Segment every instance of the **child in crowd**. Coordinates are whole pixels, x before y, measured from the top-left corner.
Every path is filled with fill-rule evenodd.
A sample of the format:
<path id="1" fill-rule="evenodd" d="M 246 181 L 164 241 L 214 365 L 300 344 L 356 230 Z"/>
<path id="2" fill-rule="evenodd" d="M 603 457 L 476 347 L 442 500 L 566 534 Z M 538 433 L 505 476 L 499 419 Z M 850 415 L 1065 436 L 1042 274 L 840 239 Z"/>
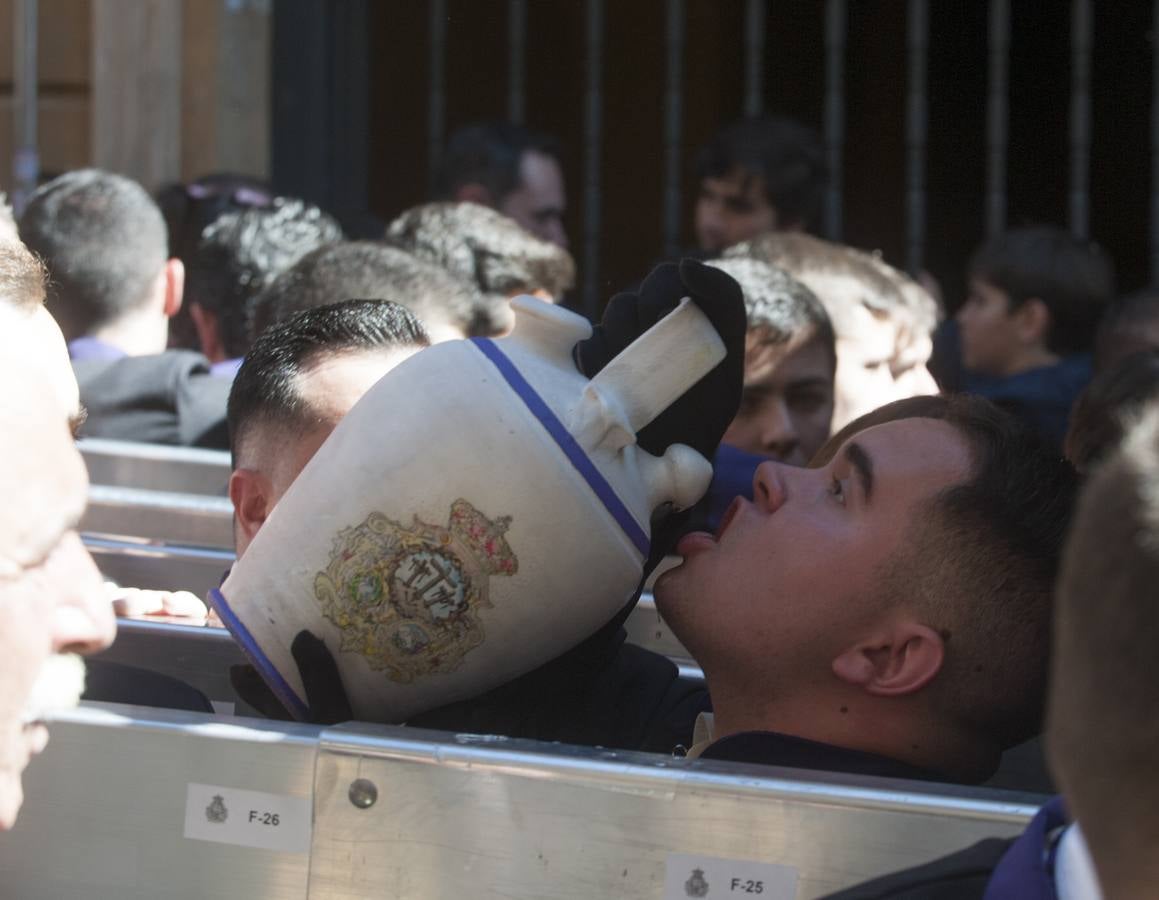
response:
<path id="1" fill-rule="evenodd" d="M 733 258 L 708 263 L 733 277 L 740 284 L 746 309 L 747 327 L 745 342 L 744 383 L 740 407 L 724 436 L 714 461 L 714 477 L 701 509 L 708 527 L 715 528 L 734 497 L 751 495 L 756 466 L 768 459 L 804 467 L 829 437 L 834 402 L 835 344 L 833 328 L 822 304 L 807 287 L 778 268 L 753 259 Z"/>
<path id="2" fill-rule="evenodd" d="M 1096 326 L 1114 291 L 1111 263 L 1098 247 L 1051 226 L 1014 229 L 987 242 L 975 253 L 969 268 L 970 296 L 957 315 L 961 336 L 962 361 L 966 369 L 965 390 L 987 397 L 1025 419 L 1048 441 L 1061 447 L 1073 401 L 1090 379 L 1092 342 Z"/>

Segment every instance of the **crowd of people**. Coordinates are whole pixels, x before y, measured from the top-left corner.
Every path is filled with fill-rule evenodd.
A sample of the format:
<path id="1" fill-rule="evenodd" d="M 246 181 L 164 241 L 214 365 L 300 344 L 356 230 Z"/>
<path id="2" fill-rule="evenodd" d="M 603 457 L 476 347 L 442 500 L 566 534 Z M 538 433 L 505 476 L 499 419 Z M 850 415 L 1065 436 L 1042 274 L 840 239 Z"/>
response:
<path id="1" fill-rule="evenodd" d="M 705 674 L 703 683 L 682 678 L 674 662 L 626 643 L 625 610 L 566 654 L 488 693 L 420 714 L 410 724 L 790 767 L 977 784 L 993 775 L 1005 751 L 1043 732 L 1063 799 L 1045 808 L 1020 841 L 888 878 L 847 896 L 1068 897 L 1095 869 L 1104 897 L 1150 897 L 1159 883 L 1152 795 L 1159 680 L 1148 665 L 1159 622 L 1149 591 L 1159 518 L 1159 292 L 1116 297 L 1111 259 L 1098 246 L 1050 225 L 1019 227 L 981 241 L 968 266 L 968 299 L 951 319 L 929 275 L 899 271 L 874 252 L 814 236 L 827 182 L 824 151 L 812 130 L 782 118 L 753 118 L 724 127 L 699 154 L 694 248 L 615 296 L 574 359 L 587 377 L 687 296 L 705 311 L 727 349 L 726 360 L 639 435 L 639 446 L 655 455 L 680 442 L 714 460 L 714 479 L 701 503 L 656 522 L 645 577 L 668 555 L 681 561 L 654 580 L 656 606 Z M 71 171 L 42 185 L 16 219 L 0 223 L 0 363 L 10 375 L 0 396 L 0 476 L 12 501 L 0 523 L 0 605 L 10 625 L 0 636 L 0 827 L 11 826 L 21 802 L 20 772 L 44 743 L 43 711 L 79 698 L 77 656 L 109 645 L 114 608 L 205 614 L 197 599 L 104 586 L 75 532 L 87 484 L 74 436 L 229 449 L 237 556 L 347 412 L 394 366 L 438 341 L 504 335 L 513 325 L 513 296 L 565 304 L 577 274 L 565 230 L 566 194 L 556 141 L 523 127 L 497 122 L 462 129 L 446 145 L 430 203 L 400 212 L 378 240 L 347 240 L 335 218 L 254 178 L 218 174 L 150 194 L 132 179 L 100 170 Z M 338 721 L 351 715 L 327 646 L 306 631 L 293 644 L 316 721 Z M 267 715 L 286 715 L 254 671 L 234 672 L 237 690 Z"/>

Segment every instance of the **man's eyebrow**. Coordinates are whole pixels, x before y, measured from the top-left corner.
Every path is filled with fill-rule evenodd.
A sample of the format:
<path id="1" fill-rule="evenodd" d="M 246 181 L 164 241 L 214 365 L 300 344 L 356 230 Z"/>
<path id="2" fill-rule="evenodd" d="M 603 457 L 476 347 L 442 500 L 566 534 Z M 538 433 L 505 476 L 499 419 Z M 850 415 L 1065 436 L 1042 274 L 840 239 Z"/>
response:
<path id="1" fill-rule="evenodd" d="M 874 481 L 873 461 L 860 444 L 851 441 L 845 448 L 845 457 L 853 467 L 861 484 L 866 503 L 871 499 Z"/>

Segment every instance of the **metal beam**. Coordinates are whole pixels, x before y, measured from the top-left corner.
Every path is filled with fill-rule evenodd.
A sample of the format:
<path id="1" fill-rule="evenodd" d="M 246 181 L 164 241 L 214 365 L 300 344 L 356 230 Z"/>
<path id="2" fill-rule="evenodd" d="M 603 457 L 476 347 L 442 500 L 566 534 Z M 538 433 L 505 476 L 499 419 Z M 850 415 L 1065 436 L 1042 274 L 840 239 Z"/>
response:
<path id="1" fill-rule="evenodd" d="M 825 207 L 825 233 L 830 240 L 840 240 L 842 232 L 843 179 L 842 175 L 845 120 L 844 111 L 844 63 L 846 46 L 847 16 L 847 0 L 826 0 L 825 15 L 825 68 L 826 72 L 824 138 L 829 175 L 829 183 Z"/>
<path id="2" fill-rule="evenodd" d="M 508 74 L 507 116 L 511 122 L 522 124 L 525 117 L 525 96 L 526 56 L 527 0 L 508 0 L 508 45 L 507 52 Z"/>
<path id="3" fill-rule="evenodd" d="M 430 0 L 429 11 L 428 130 L 428 148 L 429 176 L 432 184 L 442 152 L 445 135 L 446 100 L 446 42 L 447 0 Z"/>
<path id="4" fill-rule="evenodd" d="M 927 73 L 929 30 L 929 0 L 909 0 L 907 27 L 906 185 L 906 203 L 907 243 L 906 266 L 915 276 L 922 271 L 925 237 L 926 191 L 925 176 L 928 123 L 927 96 Z"/>
<path id="5" fill-rule="evenodd" d="M 603 0 L 586 0 L 586 79 L 584 113 L 584 184 L 583 311 L 593 320 L 597 319 L 600 311 L 599 268 L 602 206 L 600 192 L 600 181 L 603 109 L 602 104 L 603 72 L 604 8 Z"/>
<path id="6" fill-rule="evenodd" d="M 15 145 L 13 157 L 13 190 L 11 200 L 16 215 L 20 214 L 37 184 L 39 173 L 38 135 L 38 0 L 16 0 L 13 9 L 13 61 L 14 127 Z"/>
<path id="7" fill-rule="evenodd" d="M 1089 190 L 1091 121 L 1090 75 L 1093 23 L 1091 0 L 1072 0 L 1071 39 L 1070 171 L 1069 176 L 1069 216 L 1070 230 L 1075 237 L 1087 238 L 1089 230 Z"/>
<path id="8" fill-rule="evenodd" d="M 746 0 L 745 33 L 744 39 L 745 57 L 745 87 L 744 114 L 750 117 L 760 116 L 764 111 L 764 99 L 763 95 L 765 50 L 766 0 Z"/>
<path id="9" fill-rule="evenodd" d="M 664 255 L 670 259 L 680 253 L 681 214 L 681 178 L 683 94 L 683 62 L 685 43 L 685 0 L 666 0 L 666 88 L 664 102 L 664 189 L 663 215 Z"/>
<path id="10" fill-rule="evenodd" d="M 1009 135 L 1009 110 L 1008 87 L 1010 39 L 1010 15 L 1009 0 L 991 0 L 989 10 L 988 44 L 987 143 L 986 192 L 986 234 L 992 237 L 1004 230 L 1006 222 L 1006 209 L 1007 147 Z"/>

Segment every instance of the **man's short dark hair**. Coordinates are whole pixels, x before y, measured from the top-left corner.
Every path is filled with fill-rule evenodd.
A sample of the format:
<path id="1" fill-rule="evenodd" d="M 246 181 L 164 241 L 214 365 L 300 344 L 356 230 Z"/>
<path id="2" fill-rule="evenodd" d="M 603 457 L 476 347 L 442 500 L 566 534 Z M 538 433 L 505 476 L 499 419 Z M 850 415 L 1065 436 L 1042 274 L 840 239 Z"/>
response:
<path id="1" fill-rule="evenodd" d="M 1114 366 L 1098 373 L 1075 401 L 1064 443 L 1065 454 L 1081 473 L 1087 474 L 1102 461 L 1113 454 L 1146 405 L 1159 398 L 1159 348 L 1138 352 L 1122 359 Z"/>
<path id="2" fill-rule="evenodd" d="M 494 203 L 498 204 L 504 197 L 519 187 L 521 182 L 520 166 L 523 155 L 528 152 L 537 152 L 559 161 L 560 145 L 556 138 L 513 123 L 501 121 L 469 125 L 458 130 L 451 136 L 440 159 L 434 182 L 434 200 L 454 200 L 459 189 L 466 184 L 479 184 L 487 189 Z"/>
<path id="3" fill-rule="evenodd" d="M 990 240 L 976 251 L 969 264 L 970 277 L 979 279 L 1007 294 L 1011 311 L 1034 297 L 1041 300 L 1051 315 L 1045 346 L 1053 353 L 1063 355 L 1090 350 L 1097 325 L 1114 292 L 1114 276 L 1110 260 L 1095 243 L 1075 238 L 1058 227 L 1034 226 L 1010 230 Z"/>
<path id="4" fill-rule="evenodd" d="M 128 178 L 94 168 L 65 173 L 44 185 L 33 194 L 19 221 L 20 238 L 44 261 L 50 275 L 48 306 L 68 340 L 89 334 L 140 308 L 148 299 L 168 257 L 166 225 L 158 208 L 143 187 Z"/>
<path id="5" fill-rule="evenodd" d="M 388 226 L 386 238 L 389 243 L 443 269 L 476 290 L 484 301 L 477 309 L 471 335 L 494 334 L 495 322 L 501 321 L 510 296 L 542 290 L 557 299 L 573 284 L 575 275 L 574 261 L 566 250 L 529 233 L 513 220 L 490 208 L 474 203 L 428 203 L 405 211 Z"/>
<path id="6" fill-rule="evenodd" d="M 475 291 L 439 267 L 423 261 L 400 249 L 369 241 L 337 243 L 312 250 L 281 275 L 255 299 L 251 324 L 254 338 L 271 325 L 285 321 L 301 311 L 353 298 L 390 300 L 408 308 L 428 327 L 445 322 L 466 333 L 470 330 L 478 301 Z"/>
<path id="7" fill-rule="evenodd" d="M 314 248 L 342 241 L 343 233 L 337 221 L 316 206 L 297 199 L 278 198 L 269 206 L 227 212 L 205 228 L 188 269 L 186 285 L 187 302 L 199 304 L 217 315 L 224 351 L 230 357 L 242 356 L 249 346 L 249 321 L 254 298 L 280 274 Z"/>
<path id="8" fill-rule="evenodd" d="M 815 226 L 819 218 L 828 179 L 823 143 L 814 130 L 785 117 L 742 118 L 720 130 L 700 152 L 697 161 L 697 178 L 725 178 L 739 169 L 746 177 L 761 177 L 767 202 L 773 207 L 782 226 L 793 226 L 807 229 Z"/>
<path id="9" fill-rule="evenodd" d="M 929 688 L 932 703 L 959 726 L 1009 748 L 1040 731 L 1046 692 L 1052 590 L 1061 560 L 1063 542 L 1079 484 L 1076 471 L 1020 420 L 979 396 L 915 397 L 888 404 L 847 425 L 825 445 L 809 465 L 825 465 L 850 436 L 875 425 L 911 418 L 943 420 L 966 439 L 973 463 L 969 478 L 938 493 L 925 513 L 914 516 L 906 549 L 883 565 L 883 598 L 890 604 L 908 603 L 925 612 L 946 643 L 944 667 Z"/>
<path id="10" fill-rule="evenodd" d="M 823 345 L 834 369 L 836 365 L 835 338 L 833 328 L 823 305 L 810 289 L 783 270 L 758 260 L 742 257 L 736 257 L 710 261 L 708 265 L 720 269 L 737 281 L 741 288 L 745 303 L 748 335 L 763 344 L 800 346 L 816 341 Z"/>
<path id="11" fill-rule="evenodd" d="M 1110 303 L 1104 312 L 1095 337 L 1093 362 L 1096 373 L 1111 368 L 1124 358 L 1142 350 L 1159 349 L 1159 287 L 1151 287 L 1128 295 Z"/>
<path id="12" fill-rule="evenodd" d="M 231 453 L 236 467 L 241 446 L 255 424 L 263 422 L 290 429 L 306 428 L 310 412 L 297 388 L 297 376 L 319 358 L 351 352 L 389 351 L 395 349 L 427 347 L 429 340 L 419 320 L 403 306 L 389 301 L 364 299 L 346 301 L 305 311 L 285 322 L 273 326 L 259 336 L 245 357 L 232 385 L 228 402 L 228 421 Z"/>

